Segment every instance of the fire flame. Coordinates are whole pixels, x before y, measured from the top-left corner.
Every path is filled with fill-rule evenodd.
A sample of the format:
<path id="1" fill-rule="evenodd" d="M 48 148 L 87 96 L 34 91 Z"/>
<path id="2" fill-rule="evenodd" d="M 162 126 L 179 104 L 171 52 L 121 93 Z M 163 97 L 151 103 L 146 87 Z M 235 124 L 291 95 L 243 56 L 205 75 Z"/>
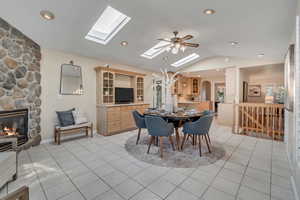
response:
<path id="1" fill-rule="evenodd" d="M 10 136 L 14 135 L 18 135 L 17 130 L 16 132 L 16 128 L 12 128 L 4 127 L 3 132 L 0 132 L 0 135 L 6 135 Z"/>

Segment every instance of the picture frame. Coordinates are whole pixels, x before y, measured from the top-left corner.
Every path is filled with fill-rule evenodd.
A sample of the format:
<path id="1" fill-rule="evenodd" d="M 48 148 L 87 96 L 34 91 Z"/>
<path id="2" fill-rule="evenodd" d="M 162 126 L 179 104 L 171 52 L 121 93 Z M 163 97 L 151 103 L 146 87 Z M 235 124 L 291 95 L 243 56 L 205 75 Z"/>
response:
<path id="1" fill-rule="evenodd" d="M 248 85 L 248 89 L 247 91 L 248 97 L 261 97 L 261 85 Z"/>

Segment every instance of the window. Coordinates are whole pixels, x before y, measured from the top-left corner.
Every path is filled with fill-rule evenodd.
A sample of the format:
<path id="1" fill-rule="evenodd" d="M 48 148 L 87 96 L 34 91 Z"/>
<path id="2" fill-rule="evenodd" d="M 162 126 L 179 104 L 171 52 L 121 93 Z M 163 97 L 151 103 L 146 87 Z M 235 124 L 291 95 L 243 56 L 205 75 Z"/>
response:
<path id="1" fill-rule="evenodd" d="M 115 9 L 109 6 L 104 10 L 104 11 L 88 33 L 85 38 L 86 39 L 102 44 L 106 45 L 125 25 L 129 22 L 131 18 L 127 16 Z"/>
<path id="2" fill-rule="evenodd" d="M 190 55 L 181 59 L 176 62 L 172 64 L 171 65 L 171 66 L 176 67 L 178 67 L 190 62 L 200 57 L 198 54 L 194 53 Z"/>
<path id="3" fill-rule="evenodd" d="M 166 48 L 161 48 L 159 47 L 165 46 L 171 43 L 165 41 L 161 41 L 154 46 L 142 54 L 141 56 L 146 58 L 151 59 L 164 52 L 165 50 L 166 52 Z"/>

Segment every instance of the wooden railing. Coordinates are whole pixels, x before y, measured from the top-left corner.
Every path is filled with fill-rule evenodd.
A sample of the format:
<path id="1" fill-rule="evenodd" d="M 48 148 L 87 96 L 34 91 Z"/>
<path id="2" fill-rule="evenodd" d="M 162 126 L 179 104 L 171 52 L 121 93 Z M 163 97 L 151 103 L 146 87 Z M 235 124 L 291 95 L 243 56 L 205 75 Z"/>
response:
<path id="1" fill-rule="evenodd" d="M 24 186 L 15 191 L 7 195 L 6 197 L 0 199 L 3 200 L 29 200 L 29 188 L 26 186 Z"/>
<path id="2" fill-rule="evenodd" d="M 237 105 L 237 113 L 238 115 L 235 121 L 238 128 L 237 133 L 256 136 L 256 137 L 260 137 L 269 138 L 275 140 L 283 140 L 284 134 L 284 106 L 281 104 L 275 104 L 253 103 L 241 103 Z"/>

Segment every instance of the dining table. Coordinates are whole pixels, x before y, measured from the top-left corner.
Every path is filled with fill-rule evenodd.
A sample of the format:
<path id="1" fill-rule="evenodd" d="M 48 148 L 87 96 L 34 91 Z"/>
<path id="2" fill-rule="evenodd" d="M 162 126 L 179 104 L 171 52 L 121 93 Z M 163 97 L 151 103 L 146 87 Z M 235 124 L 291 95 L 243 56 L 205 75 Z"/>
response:
<path id="1" fill-rule="evenodd" d="M 170 112 L 165 112 L 154 110 L 149 110 L 144 112 L 144 115 L 160 116 L 161 117 L 169 123 L 173 123 L 175 131 L 176 143 L 177 150 L 181 150 L 180 139 L 181 141 L 180 137 L 179 128 L 183 126 L 186 122 L 194 121 L 198 119 L 203 116 L 204 116 L 204 113 L 202 112 L 198 112 L 184 111 L 169 113 Z"/>

